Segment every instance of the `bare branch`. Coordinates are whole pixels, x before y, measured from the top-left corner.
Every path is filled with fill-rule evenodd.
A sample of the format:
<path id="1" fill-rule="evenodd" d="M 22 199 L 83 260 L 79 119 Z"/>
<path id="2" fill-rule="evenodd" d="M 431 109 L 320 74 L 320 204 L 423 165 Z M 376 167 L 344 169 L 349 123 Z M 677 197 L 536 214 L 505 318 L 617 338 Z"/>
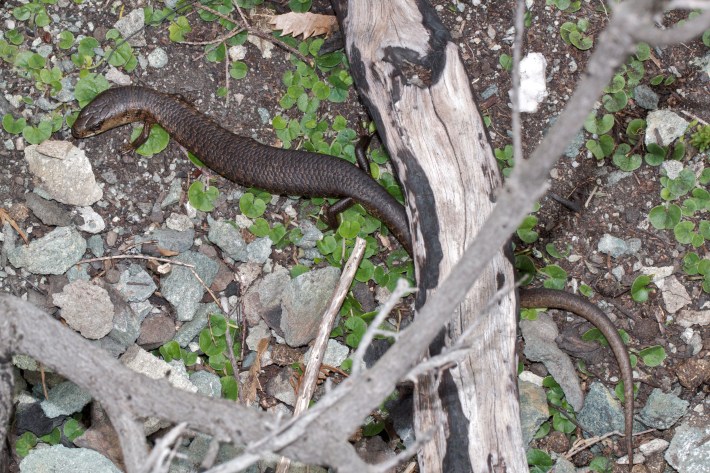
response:
<path id="1" fill-rule="evenodd" d="M 144 464 L 141 473 L 149 473 L 157 471 L 160 466 L 166 464 L 166 460 L 170 455 L 172 448 L 187 429 L 187 424 L 183 422 L 176 425 L 166 434 L 159 438 Z"/>
<path id="2" fill-rule="evenodd" d="M 352 357 L 352 374 L 355 375 L 359 374 L 362 368 L 364 354 L 375 336 L 380 332 L 378 328 L 384 321 L 399 301 L 400 299 L 413 292 L 413 290 L 409 285 L 405 279 L 399 279 L 395 289 L 386 302 L 380 309 L 378 313 L 361 340 L 356 351 Z"/>
<path id="3" fill-rule="evenodd" d="M 296 417 L 306 410 L 316 388 L 320 369 L 334 323 L 345 298 L 349 290 L 365 251 L 366 243 L 364 239 L 357 237 L 350 257 L 344 267 L 338 284 L 322 319 L 312 350 L 299 386 L 293 416 Z M 276 473 L 284 473 L 288 471 L 290 460 L 283 456 L 276 468 Z"/>
<path id="4" fill-rule="evenodd" d="M 128 473 L 139 473 L 148 456 L 148 447 L 145 435 L 143 424 L 130 410 L 126 410 L 121 402 L 105 403 L 104 407 L 119 438 L 123 454 L 124 462 Z"/>
<path id="5" fill-rule="evenodd" d="M 516 9 L 515 20 L 515 38 L 513 46 L 512 88 L 511 96 L 512 108 L 512 116 L 511 121 L 513 140 L 514 161 L 519 161 L 523 159 L 521 122 L 520 109 L 520 84 L 521 80 L 520 73 L 520 64 L 522 57 L 522 49 L 524 26 L 524 20 L 525 4 L 524 0 L 518 0 Z"/>
<path id="6" fill-rule="evenodd" d="M 630 29 L 629 33 L 635 40 L 645 42 L 655 46 L 664 46 L 686 42 L 700 35 L 706 30 L 710 28 L 710 9 L 697 17 L 687 21 L 680 26 L 665 30 L 661 30 L 650 24 L 642 24 L 636 29 Z M 708 8 L 707 1 L 704 8 Z"/>

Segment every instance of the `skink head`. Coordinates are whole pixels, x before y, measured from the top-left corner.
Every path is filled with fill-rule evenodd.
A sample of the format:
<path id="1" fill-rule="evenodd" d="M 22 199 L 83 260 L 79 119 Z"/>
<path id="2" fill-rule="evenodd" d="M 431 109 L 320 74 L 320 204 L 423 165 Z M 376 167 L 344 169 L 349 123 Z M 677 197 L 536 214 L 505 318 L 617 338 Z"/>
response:
<path id="1" fill-rule="evenodd" d="M 76 138 L 84 138 L 96 135 L 116 127 L 141 120 L 140 109 L 135 106 L 135 101 L 132 96 L 135 88 L 129 87 L 120 87 L 107 90 L 101 93 L 81 111 L 72 128 L 72 135 Z"/>

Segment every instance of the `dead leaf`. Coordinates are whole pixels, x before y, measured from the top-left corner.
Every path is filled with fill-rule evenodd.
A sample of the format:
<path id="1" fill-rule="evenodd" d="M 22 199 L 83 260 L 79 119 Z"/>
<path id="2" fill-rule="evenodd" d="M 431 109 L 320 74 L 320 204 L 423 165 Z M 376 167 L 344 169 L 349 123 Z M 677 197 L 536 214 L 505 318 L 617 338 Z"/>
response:
<path id="1" fill-rule="evenodd" d="M 260 340 L 257 345 L 256 356 L 255 360 L 248 373 L 247 379 L 239 393 L 242 404 L 249 406 L 256 400 L 257 392 L 259 385 L 259 379 L 258 379 L 261 369 L 261 357 L 268 347 L 270 341 L 270 337 L 267 337 Z"/>
<path id="2" fill-rule="evenodd" d="M 283 35 L 290 34 L 295 37 L 302 34 L 304 39 L 314 36 L 324 35 L 327 37 L 333 32 L 338 30 L 338 24 L 335 16 L 309 13 L 297 13 L 291 12 L 284 14 L 274 16 L 270 22 L 274 30 L 281 30 Z"/>

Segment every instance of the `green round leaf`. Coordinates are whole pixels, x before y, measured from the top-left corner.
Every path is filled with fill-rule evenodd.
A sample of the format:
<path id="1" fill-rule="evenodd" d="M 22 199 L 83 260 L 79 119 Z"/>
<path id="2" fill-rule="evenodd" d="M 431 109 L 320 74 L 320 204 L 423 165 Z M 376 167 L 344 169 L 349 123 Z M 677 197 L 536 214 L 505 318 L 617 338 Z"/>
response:
<path id="1" fill-rule="evenodd" d="M 199 345 L 201 350 L 208 356 L 212 357 L 221 354 L 226 351 L 227 347 L 225 336 L 219 337 L 212 337 L 208 328 L 204 328 L 199 335 Z"/>
<path id="2" fill-rule="evenodd" d="M 266 204 L 263 200 L 256 198 L 253 194 L 249 193 L 245 193 L 240 199 L 239 204 L 240 209 L 242 213 L 246 216 L 250 218 L 254 218 L 261 217 L 264 213 L 266 208 Z"/>
<path id="3" fill-rule="evenodd" d="M 638 355 L 642 360 L 647 367 L 655 367 L 661 365 L 667 356 L 665 350 L 662 346 L 653 346 L 639 351 Z"/>
<path id="4" fill-rule="evenodd" d="M 541 450 L 537 449 L 529 449 L 527 452 L 527 461 L 529 465 L 533 465 L 541 467 L 550 467 L 553 465 L 553 461 L 551 457 L 545 452 Z"/>
<path id="5" fill-rule="evenodd" d="M 637 302 L 644 302 L 648 300 L 649 293 L 650 291 L 648 287 L 651 281 L 651 277 L 647 275 L 641 275 L 636 278 L 633 283 L 631 288 L 631 292 L 633 300 Z"/>
<path id="6" fill-rule="evenodd" d="M 645 61 L 649 59 L 650 57 L 650 48 L 648 44 L 642 42 L 637 45 L 637 49 L 636 54 L 637 59 L 641 61 Z"/>
<path id="7" fill-rule="evenodd" d="M 352 239 L 356 237 L 360 230 L 360 224 L 356 221 L 348 220 L 344 220 L 338 228 L 338 233 L 344 238 L 348 239 Z"/>
<path id="8" fill-rule="evenodd" d="M 2 123 L 3 129 L 8 133 L 13 134 L 17 134 L 21 133 L 26 126 L 26 121 L 24 117 L 21 117 L 15 120 L 13 116 L 8 113 L 3 116 Z"/>
<path id="9" fill-rule="evenodd" d="M 220 382 L 222 389 L 222 396 L 226 399 L 236 401 L 238 398 L 238 385 L 236 381 L 233 376 L 225 376 L 220 378 Z"/>
<path id="10" fill-rule="evenodd" d="M 622 171 L 630 172 L 640 167 L 642 160 L 641 155 L 635 154 L 627 156 L 631 149 L 629 145 L 625 143 L 621 143 L 617 148 L 612 159 L 615 165 L 617 165 Z"/>
<path id="11" fill-rule="evenodd" d="M 258 218 L 254 220 L 254 224 L 249 227 L 251 233 L 258 237 L 266 237 L 270 232 L 270 228 L 268 222 L 262 218 Z"/>
<path id="12" fill-rule="evenodd" d="M 628 101 L 628 97 L 623 90 L 609 95 L 604 95 L 602 101 L 603 105 L 607 111 L 611 113 L 615 113 L 623 109 L 627 105 Z"/>
<path id="13" fill-rule="evenodd" d="M 101 75 L 93 74 L 93 73 L 81 78 L 80 78 L 75 87 L 75 96 L 82 108 L 86 106 L 90 102 L 100 93 L 109 88 L 109 82 Z"/>
<path id="14" fill-rule="evenodd" d="M 81 424 L 76 420 L 70 417 L 65 423 L 63 427 L 64 436 L 69 440 L 73 442 L 77 438 L 81 436 L 85 431 Z"/>
<path id="15" fill-rule="evenodd" d="M 161 152 L 167 147 L 170 138 L 168 133 L 158 124 L 152 126 L 147 141 L 136 149 L 136 153 L 148 157 Z M 143 127 L 138 127 L 132 132 L 131 139 L 133 142 L 141 133 Z"/>
<path id="16" fill-rule="evenodd" d="M 203 212 L 209 212 L 214 210 L 214 203 L 219 193 L 216 187 L 212 186 L 205 187 L 203 183 L 199 181 L 193 182 L 188 190 L 188 199 L 192 207 Z"/>
<path id="17" fill-rule="evenodd" d="M 306 266 L 304 265 L 298 264 L 294 266 L 293 266 L 290 271 L 290 276 L 293 280 L 294 279 L 303 274 L 308 273 L 310 269 Z"/>
<path id="18" fill-rule="evenodd" d="M 674 204 L 671 204 L 667 206 L 662 205 L 654 207 L 649 213 L 648 219 L 656 229 L 670 229 L 675 227 L 680 222 L 681 216 L 681 208 Z"/>
<path id="19" fill-rule="evenodd" d="M 219 314 L 210 314 L 209 319 L 209 327 L 211 327 L 212 334 L 215 338 L 223 335 L 227 332 L 227 323 L 226 319 L 223 315 Z"/>
<path id="20" fill-rule="evenodd" d="M 584 126 L 588 132 L 593 134 L 602 135 L 606 133 L 611 130 L 614 124 L 614 119 L 613 115 L 609 114 L 603 115 L 601 119 L 597 119 L 594 113 L 591 113 L 585 121 Z"/>
<path id="21" fill-rule="evenodd" d="M 612 79 L 611 83 L 604 89 L 604 92 L 611 94 L 622 91 L 626 83 L 623 74 L 616 74 Z"/>
<path id="22" fill-rule="evenodd" d="M 69 49 L 73 46 L 75 39 L 74 34 L 69 31 L 64 31 L 60 32 L 59 36 L 58 47 L 65 50 Z"/>
<path id="23" fill-rule="evenodd" d="M 51 136 L 52 130 L 52 123 L 47 121 L 41 121 L 36 127 L 32 126 L 26 126 L 22 131 L 22 135 L 25 140 L 31 144 L 37 144 L 41 143 L 46 140 Z"/>
<path id="24" fill-rule="evenodd" d="M 567 278 L 567 274 L 565 270 L 559 266 L 552 264 L 554 265 L 549 265 L 541 269 L 540 272 L 548 277 L 543 283 L 544 287 L 552 289 L 556 289 L 560 290 L 564 288 Z"/>
<path id="25" fill-rule="evenodd" d="M 241 79 L 247 76 L 248 68 L 244 62 L 240 61 L 236 61 L 231 64 L 230 70 L 230 76 L 235 79 Z"/>
<path id="26" fill-rule="evenodd" d="M 374 265 L 371 261 L 367 259 L 363 259 L 356 273 L 355 278 L 359 281 L 364 283 L 368 281 L 373 278 L 375 269 Z"/>
<path id="27" fill-rule="evenodd" d="M 682 221 L 677 224 L 673 229 L 675 238 L 679 243 L 684 244 L 688 244 L 692 242 L 694 234 L 693 229 L 694 231 L 695 224 L 690 221 Z"/>
<path id="28" fill-rule="evenodd" d="M 160 347 L 159 352 L 166 362 L 169 362 L 176 359 L 180 359 L 181 355 L 181 352 L 179 344 L 173 340 L 168 342 Z"/>

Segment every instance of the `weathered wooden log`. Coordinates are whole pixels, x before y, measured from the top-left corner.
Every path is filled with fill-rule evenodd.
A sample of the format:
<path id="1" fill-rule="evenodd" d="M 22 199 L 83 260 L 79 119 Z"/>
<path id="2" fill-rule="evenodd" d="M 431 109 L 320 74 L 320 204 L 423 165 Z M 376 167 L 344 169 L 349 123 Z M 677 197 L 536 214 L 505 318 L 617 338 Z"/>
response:
<path id="1" fill-rule="evenodd" d="M 502 180 L 456 46 L 431 6 L 423 0 L 377 0 L 337 1 L 333 3 L 346 39 L 346 49 L 357 89 L 376 123 L 380 135 L 391 156 L 406 197 L 411 230 L 414 237 L 414 256 L 418 289 L 417 307 L 421 307 L 459 259 L 464 249 L 473 240 L 495 202 L 495 193 Z M 436 431 L 435 437 L 419 453 L 420 469 L 425 472 L 494 471 L 527 471 L 520 429 L 517 391 L 515 346 L 516 310 L 513 294 L 508 295 L 488 313 L 481 313 L 492 295 L 501 287 L 513 281 L 513 268 L 501 251 L 459 308 L 457 316 L 429 351 L 434 354 L 460 335 L 475 318 L 484 317 L 485 322 L 476 342 L 486 346 L 481 355 L 468 358 L 450 370 L 418 379 L 415 395 L 415 424 L 418 433 Z"/>

